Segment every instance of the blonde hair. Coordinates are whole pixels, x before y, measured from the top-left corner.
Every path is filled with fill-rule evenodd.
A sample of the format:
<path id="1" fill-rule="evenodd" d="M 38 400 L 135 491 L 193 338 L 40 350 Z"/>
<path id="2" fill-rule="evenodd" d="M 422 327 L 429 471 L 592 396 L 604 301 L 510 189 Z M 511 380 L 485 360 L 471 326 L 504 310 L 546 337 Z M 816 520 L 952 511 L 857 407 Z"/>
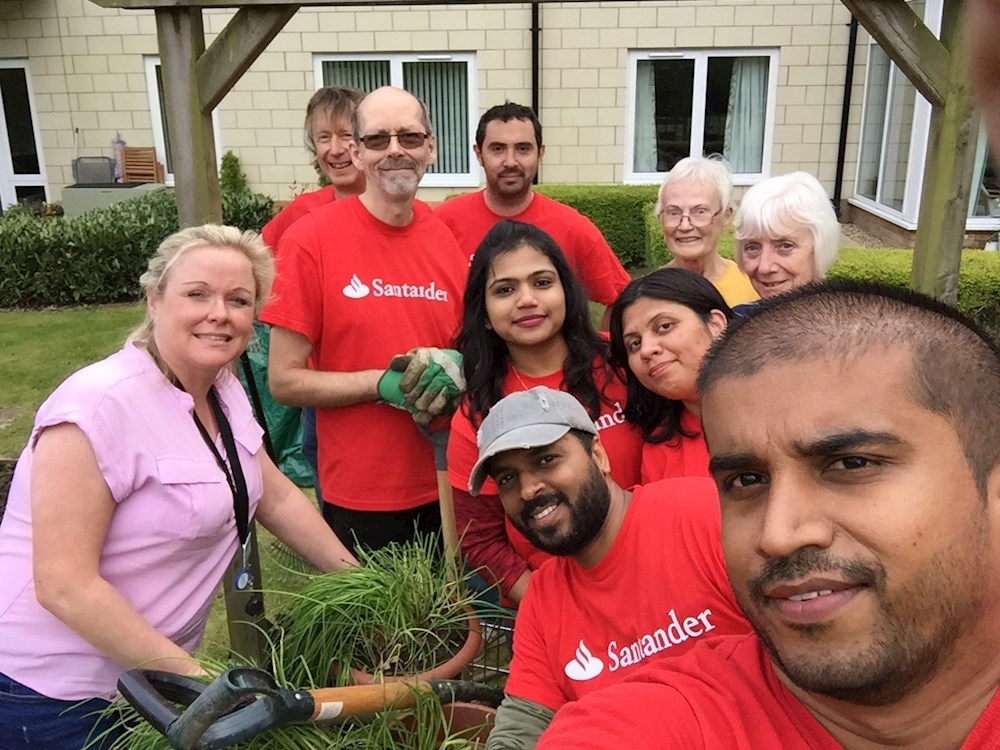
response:
<path id="1" fill-rule="evenodd" d="M 817 179 L 807 172 L 798 171 L 784 175 L 769 178 L 751 187 L 744 195 L 734 221 L 737 249 L 736 258 L 738 266 L 743 270 L 743 248 L 746 241 L 779 236 L 798 225 L 807 228 L 812 235 L 815 278 L 821 280 L 835 260 L 840 246 L 841 229 L 829 197 Z"/>
<path id="2" fill-rule="evenodd" d="M 663 200 L 663 195 L 666 188 L 671 182 L 679 180 L 688 180 L 712 187 L 716 189 L 720 197 L 722 210 L 725 211 L 730 205 L 733 185 L 731 171 L 728 163 L 720 154 L 713 154 L 706 157 L 686 157 L 679 160 L 665 176 L 658 193 L 655 209 L 656 216 L 662 215 L 664 209 Z"/>
<path id="3" fill-rule="evenodd" d="M 258 233 L 218 224 L 207 224 L 200 226 L 185 228 L 164 239 L 148 262 L 147 270 L 140 276 L 139 283 L 145 298 L 164 291 L 171 269 L 182 256 L 193 250 L 206 247 L 229 248 L 239 251 L 250 261 L 255 285 L 254 312 L 256 317 L 270 293 L 274 277 L 274 261 L 270 250 Z M 163 361 L 156 348 L 153 335 L 155 324 L 148 307 L 143 321 L 127 335 L 126 342 L 135 344 L 147 350 L 167 377 L 176 383 L 176 378 Z"/>

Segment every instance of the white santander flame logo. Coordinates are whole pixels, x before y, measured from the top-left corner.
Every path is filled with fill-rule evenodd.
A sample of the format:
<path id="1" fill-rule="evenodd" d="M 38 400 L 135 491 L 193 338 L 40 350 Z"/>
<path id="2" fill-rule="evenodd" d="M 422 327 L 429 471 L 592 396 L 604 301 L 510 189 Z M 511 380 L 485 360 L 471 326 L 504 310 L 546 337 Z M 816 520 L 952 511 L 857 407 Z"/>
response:
<path id="1" fill-rule="evenodd" d="M 593 656 L 582 640 L 581 640 L 576 651 L 576 658 L 565 665 L 565 673 L 571 679 L 577 681 L 586 681 L 594 678 L 601 674 L 604 668 L 604 664 L 600 660 Z"/>
<path id="2" fill-rule="evenodd" d="M 353 274 L 349 284 L 343 288 L 343 292 L 346 297 L 354 299 L 360 299 L 366 297 L 370 292 L 370 288 L 361 281 L 357 274 Z"/>

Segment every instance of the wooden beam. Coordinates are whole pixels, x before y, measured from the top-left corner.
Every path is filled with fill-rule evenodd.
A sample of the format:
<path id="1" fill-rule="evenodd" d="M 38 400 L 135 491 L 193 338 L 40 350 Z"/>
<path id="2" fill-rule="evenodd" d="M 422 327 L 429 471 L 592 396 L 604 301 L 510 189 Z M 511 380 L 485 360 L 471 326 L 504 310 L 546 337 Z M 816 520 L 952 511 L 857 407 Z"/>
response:
<path id="1" fill-rule="evenodd" d="M 201 113 L 208 114 L 217 106 L 245 72 L 297 11 L 299 5 L 270 5 L 258 7 L 242 7 L 198 60 L 196 65 Z"/>
<path id="2" fill-rule="evenodd" d="M 949 50 L 936 38 L 904 0 L 842 0 L 844 4 L 918 90 L 932 105 L 939 106 L 944 104 L 948 91 L 949 72 L 951 65 Z"/>
<path id="3" fill-rule="evenodd" d="M 911 287 L 952 305 L 956 303 L 961 259 L 979 128 L 978 118 L 974 114 L 967 60 L 968 49 L 960 27 L 961 4 L 956 0 L 945 0 L 942 39 L 949 50 L 952 61 L 948 83 L 948 94 L 943 106 L 932 108 L 928 155 L 924 176 L 911 276 Z"/>
<path id="4" fill-rule="evenodd" d="M 434 5 L 504 5 L 519 4 L 517 0 L 294 0 L 90 0 L 100 6 L 110 8 L 137 9 L 150 9 L 178 7 L 221 8 L 285 5 L 322 6 L 378 6 L 380 9 L 393 6 Z M 571 0 L 575 3 L 596 3 L 602 0 Z M 536 0 L 544 4 L 560 2 L 564 0 Z"/>
<path id="5" fill-rule="evenodd" d="M 222 215 L 211 114 L 202 112 L 195 71 L 197 61 L 205 51 L 204 31 L 201 8 L 158 8 L 156 16 L 168 129 L 173 146 L 172 155 L 179 223 L 182 227 L 221 222 Z"/>

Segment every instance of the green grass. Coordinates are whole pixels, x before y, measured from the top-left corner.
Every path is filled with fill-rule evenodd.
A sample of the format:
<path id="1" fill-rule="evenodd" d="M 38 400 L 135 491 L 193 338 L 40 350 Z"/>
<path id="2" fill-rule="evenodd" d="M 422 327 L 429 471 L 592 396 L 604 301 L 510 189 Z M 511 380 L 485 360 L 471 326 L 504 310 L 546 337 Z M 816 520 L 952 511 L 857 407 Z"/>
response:
<path id="1" fill-rule="evenodd" d="M 28 439 L 36 410 L 58 384 L 74 371 L 115 351 L 120 347 L 127 332 L 142 319 L 143 306 L 136 304 L 35 311 L 16 311 L 0 312 L 0 407 L 0 458 L 16 458 Z"/>

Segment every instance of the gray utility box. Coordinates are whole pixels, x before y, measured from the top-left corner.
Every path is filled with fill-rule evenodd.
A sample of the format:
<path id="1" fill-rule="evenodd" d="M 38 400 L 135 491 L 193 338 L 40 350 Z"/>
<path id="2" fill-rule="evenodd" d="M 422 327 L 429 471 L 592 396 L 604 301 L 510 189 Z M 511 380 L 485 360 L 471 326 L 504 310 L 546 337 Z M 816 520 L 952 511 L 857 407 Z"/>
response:
<path id="1" fill-rule="evenodd" d="M 168 189 L 167 185 L 160 183 L 109 183 L 105 184 L 77 184 L 63 188 L 62 195 L 62 205 L 65 216 L 76 216 L 97 208 L 102 208 L 122 201 L 147 195 Z"/>

